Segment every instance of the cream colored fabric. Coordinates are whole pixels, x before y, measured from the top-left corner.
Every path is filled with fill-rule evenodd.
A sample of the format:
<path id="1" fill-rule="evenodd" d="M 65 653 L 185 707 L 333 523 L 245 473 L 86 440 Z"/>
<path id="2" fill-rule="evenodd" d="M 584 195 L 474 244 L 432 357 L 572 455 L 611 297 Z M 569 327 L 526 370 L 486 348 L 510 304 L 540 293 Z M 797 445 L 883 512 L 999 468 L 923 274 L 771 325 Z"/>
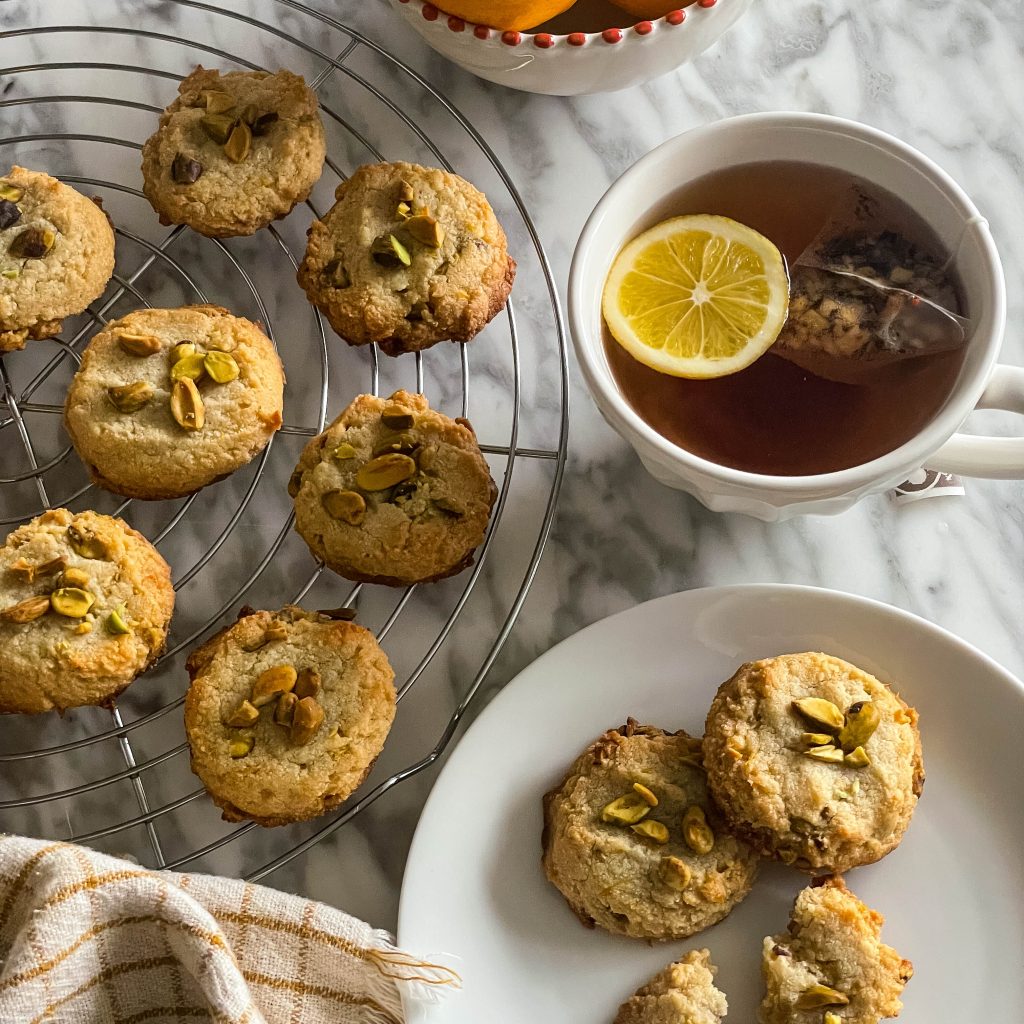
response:
<path id="1" fill-rule="evenodd" d="M 455 973 L 417 960 L 394 948 L 388 935 L 325 905 L 236 880 L 153 871 L 77 846 L 16 837 L 0 837 L 0 1021 L 4 1024 L 165 1024 L 182 1021 L 210 1021 L 236 1024 L 402 1024 L 401 999 L 426 999 L 459 983 Z"/>

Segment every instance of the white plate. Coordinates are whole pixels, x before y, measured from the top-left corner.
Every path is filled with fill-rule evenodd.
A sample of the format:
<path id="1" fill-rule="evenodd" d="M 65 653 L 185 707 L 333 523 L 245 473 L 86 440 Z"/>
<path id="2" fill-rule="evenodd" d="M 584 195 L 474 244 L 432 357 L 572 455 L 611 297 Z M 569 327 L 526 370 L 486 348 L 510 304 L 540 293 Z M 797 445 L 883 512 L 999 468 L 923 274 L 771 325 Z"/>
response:
<path id="1" fill-rule="evenodd" d="M 900 1024 L 985 1024 L 1024 1021 L 1024 856 L 1024 685 L 962 640 L 912 615 L 862 598 L 797 586 L 744 586 L 686 592 L 646 603 L 589 627 L 546 653 L 504 689 L 466 734 L 437 781 L 418 824 L 404 880 L 399 919 L 399 943 L 415 952 L 453 954 L 465 989 L 432 1008 L 410 1007 L 410 1020 L 462 1024 L 607 1024 L 621 1001 L 656 971 L 690 947 L 709 947 L 736 1024 L 753 1023 L 760 994 L 759 960 L 762 937 L 785 928 L 792 899 L 807 877 L 777 865 L 766 865 L 751 895 L 726 921 L 686 941 L 653 946 L 583 928 L 542 873 L 540 862 L 541 795 L 559 781 L 571 760 L 597 735 L 632 715 L 643 721 L 700 735 L 707 708 L 718 685 L 746 660 L 805 650 L 821 650 L 843 657 L 888 681 L 920 712 L 927 781 L 919 808 L 901 846 L 880 863 L 849 873 L 849 887 L 887 918 L 882 938 L 915 963 Z"/>

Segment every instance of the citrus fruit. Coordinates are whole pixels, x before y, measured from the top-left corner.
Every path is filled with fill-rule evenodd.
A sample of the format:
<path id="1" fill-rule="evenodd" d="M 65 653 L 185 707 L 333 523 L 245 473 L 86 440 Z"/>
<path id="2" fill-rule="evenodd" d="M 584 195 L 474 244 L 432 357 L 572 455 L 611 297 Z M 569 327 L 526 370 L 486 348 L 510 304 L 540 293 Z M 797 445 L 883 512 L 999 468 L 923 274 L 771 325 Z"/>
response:
<path id="1" fill-rule="evenodd" d="M 602 303 L 605 321 L 615 340 L 639 361 L 660 372 L 677 377 L 708 378 L 732 374 L 751 364 L 773 344 L 785 323 L 788 311 L 789 283 L 785 261 L 775 245 L 758 232 L 729 218 L 710 215 L 689 215 L 666 220 L 640 235 L 619 252 L 606 281 Z"/>
<path id="2" fill-rule="evenodd" d="M 442 0 L 436 5 L 445 12 L 471 22 L 505 30 L 525 30 L 535 27 L 572 7 L 577 0 Z"/>
<path id="3" fill-rule="evenodd" d="M 688 0 L 610 0 L 615 6 L 637 17 L 647 19 L 655 19 L 663 17 L 671 11 L 679 9 L 688 5 Z"/>

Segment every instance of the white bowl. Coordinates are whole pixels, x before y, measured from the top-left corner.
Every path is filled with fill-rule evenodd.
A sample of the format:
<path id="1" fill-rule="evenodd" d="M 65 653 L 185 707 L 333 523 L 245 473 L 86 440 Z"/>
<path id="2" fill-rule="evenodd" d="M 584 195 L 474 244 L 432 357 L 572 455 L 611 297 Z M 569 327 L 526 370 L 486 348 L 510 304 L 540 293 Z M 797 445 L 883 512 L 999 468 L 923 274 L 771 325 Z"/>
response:
<path id="1" fill-rule="evenodd" d="M 575 350 L 590 391 L 607 422 L 634 447 L 648 471 L 662 483 L 691 493 L 714 511 L 738 511 L 766 520 L 781 520 L 796 514 L 833 514 L 845 511 L 863 496 L 894 487 L 923 466 L 958 474 L 997 478 L 1024 478 L 1024 437 L 979 437 L 955 433 L 975 406 L 1024 412 L 1024 368 L 996 365 L 1005 327 L 1006 301 L 1002 267 L 986 221 L 962 189 L 931 160 L 894 137 L 857 122 L 811 113 L 766 113 L 731 118 L 684 133 L 648 154 L 613 184 L 590 217 L 577 245 L 568 285 L 568 313 Z M 668 194 L 718 168 L 755 162 L 787 159 L 847 169 L 900 197 L 934 229 L 948 251 L 955 253 L 973 330 L 959 377 L 941 410 L 913 439 L 884 456 L 846 470 L 809 476 L 774 476 L 741 471 L 705 460 L 673 444 L 645 422 L 619 392 L 603 345 L 600 297 L 611 265 L 621 248 L 651 223 L 652 213 Z"/>
<path id="2" fill-rule="evenodd" d="M 562 35 L 497 30 L 449 16 L 426 0 L 392 0 L 393 4 L 433 49 L 473 74 L 498 84 L 525 91 L 553 95 L 575 95 L 619 90 L 643 83 L 692 60 L 709 47 L 749 8 L 753 0 L 702 0 L 657 20 L 639 22 L 631 28 Z"/>

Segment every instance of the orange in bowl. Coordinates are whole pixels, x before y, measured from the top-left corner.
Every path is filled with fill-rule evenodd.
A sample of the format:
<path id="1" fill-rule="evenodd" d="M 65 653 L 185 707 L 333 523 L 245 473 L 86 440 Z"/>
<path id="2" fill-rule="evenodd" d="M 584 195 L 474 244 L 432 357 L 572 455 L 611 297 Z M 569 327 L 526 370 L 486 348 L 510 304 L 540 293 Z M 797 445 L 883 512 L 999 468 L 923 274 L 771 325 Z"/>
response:
<path id="1" fill-rule="evenodd" d="M 504 30 L 524 30 L 532 28 L 565 11 L 574 5 L 577 0 L 442 0 L 436 5 L 446 13 L 470 22 L 485 25 Z"/>

